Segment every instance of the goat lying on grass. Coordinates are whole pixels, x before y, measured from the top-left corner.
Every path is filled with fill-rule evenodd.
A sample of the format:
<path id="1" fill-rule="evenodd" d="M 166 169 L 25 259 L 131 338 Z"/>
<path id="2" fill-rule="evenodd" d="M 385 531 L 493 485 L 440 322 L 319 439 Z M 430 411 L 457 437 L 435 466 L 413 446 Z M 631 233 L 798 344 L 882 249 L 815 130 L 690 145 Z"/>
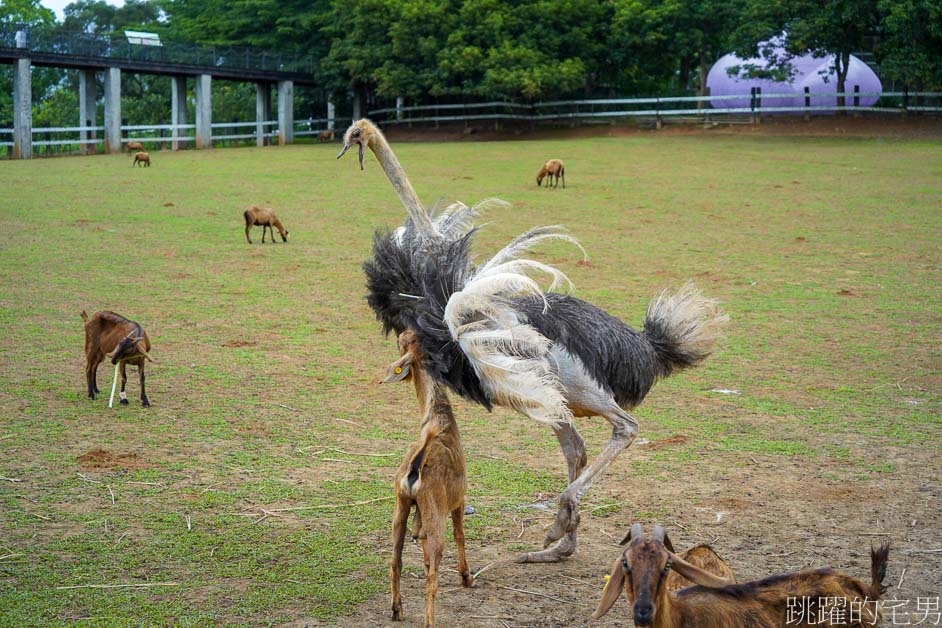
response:
<path id="1" fill-rule="evenodd" d="M 134 159 L 132 163 L 132 167 L 136 165 L 141 164 L 149 168 L 151 164 L 149 153 L 141 151 L 134 154 Z"/>
<path id="2" fill-rule="evenodd" d="M 141 389 L 141 402 L 144 407 L 150 406 L 145 390 L 145 381 L 144 366 L 145 360 L 153 360 L 148 353 L 151 347 L 148 336 L 138 323 L 129 320 L 111 311 L 99 311 L 90 318 L 84 309 L 81 313 L 84 324 L 85 334 L 86 380 L 89 398 L 94 399 L 99 390 L 97 386 L 97 369 L 106 356 L 111 358 L 112 364 L 119 364 L 121 381 L 120 396 L 120 404 L 127 406 L 128 402 L 125 391 L 127 381 L 126 364 L 132 364 L 138 367 Z"/>
<path id="3" fill-rule="evenodd" d="M 266 229 L 270 230 L 270 241 L 274 244 L 274 231 L 277 227 L 283 242 L 287 242 L 288 231 L 283 227 L 281 222 L 270 208 L 265 208 L 256 206 L 252 206 L 244 210 L 245 228 L 245 235 L 249 244 L 252 244 L 249 233 L 252 226 L 263 226 L 262 244 L 265 242 L 265 237 Z"/>
<path id="4" fill-rule="evenodd" d="M 399 621 L 402 617 L 400 586 L 403 548 L 408 517 L 412 507 L 416 508 L 412 535 L 422 540 L 426 577 L 425 626 L 434 626 L 434 603 L 438 588 L 438 573 L 444 546 L 444 518 L 451 515 L 462 585 L 470 588 L 473 580 L 466 561 L 463 522 L 467 481 L 464 455 L 451 405 L 444 387 L 425 372 L 423 352 L 414 333 L 407 330 L 400 334 L 398 342 L 402 357 L 391 365 L 383 382 L 413 381 L 422 416 L 421 431 L 417 443 L 411 447 L 395 478 L 396 503 L 392 530 L 393 552 L 391 564 L 392 618 Z"/>
<path id="5" fill-rule="evenodd" d="M 142 143 L 137 141 L 128 142 L 126 146 L 129 153 L 136 151 L 143 151 L 144 147 Z"/>
<path id="6" fill-rule="evenodd" d="M 319 133 L 317 137 L 317 142 L 333 142 L 335 139 L 335 133 L 331 130 L 324 130 Z"/>
<path id="7" fill-rule="evenodd" d="M 615 562 L 598 607 L 592 617 L 599 618 L 607 613 L 623 590 L 631 603 L 636 626 L 661 628 L 797 628 L 822 625 L 820 618 L 828 616 L 832 609 L 844 609 L 845 626 L 869 627 L 878 625 L 881 615 L 877 602 L 886 589 L 882 584 L 888 560 L 889 544 L 884 542 L 878 550 L 871 549 L 871 583 L 867 583 L 827 568 L 773 576 L 747 583 L 735 584 L 688 563 L 665 547 L 665 534 L 662 527 L 656 525 L 651 539 L 643 539 L 641 524 L 635 524 L 629 535 L 630 545 Z M 664 582 L 672 569 L 697 585 L 670 592 Z"/>
<path id="8" fill-rule="evenodd" d="M 547 187 L 549 187 L 555 176 L 555 185 L 552 187 L 557 187 L 561 177 L 565 189 L 565 175 L 564 177 L 565 168 L 564 163 L 558 159 L 552 159 L 545 162 L 537 175 L 536 180 L 538 186 L 541 186 L 542 180 L 548 177 L 547 182 Z"/>

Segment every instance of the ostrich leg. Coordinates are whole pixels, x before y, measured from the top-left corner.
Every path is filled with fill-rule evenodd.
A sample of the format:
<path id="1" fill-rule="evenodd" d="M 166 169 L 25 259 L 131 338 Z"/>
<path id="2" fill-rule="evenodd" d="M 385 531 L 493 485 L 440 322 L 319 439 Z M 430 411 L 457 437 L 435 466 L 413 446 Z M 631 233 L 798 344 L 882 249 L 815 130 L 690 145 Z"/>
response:
<path id="1" fill-rule="evenodd" d="M 623 450 L 629 446 L 637 434 L 639 426 L 636 420 L 611 400 L 611 404 L 601 414 L 613 425 L 613 433 L 609 442 L 592 464 L 582 470 L 576 479 L 572 480 L 573 469 L 581 469 L 585 460 L 584 445 L 582 449 L 582 464 L 574 463 L 576 457 L 575 448 L 572 454 L 567 452 L 567 443 L 571 441 L 571 436 L 566 436 L 563 429 L 557 430 L 557 436 L 567 458 L 570 474 L 570 483 L 566 490 L 560 495 L 557 515 L 547 534 L 542 551 L 525 553 L 516 559 L 518 563 L 557 562 L 569 556 L 575 551 L 577 529 L 579 522 L 579 502 L 594 482 Z M 567 426 L 581 443 L 582 439 L 571 426 Z"/>

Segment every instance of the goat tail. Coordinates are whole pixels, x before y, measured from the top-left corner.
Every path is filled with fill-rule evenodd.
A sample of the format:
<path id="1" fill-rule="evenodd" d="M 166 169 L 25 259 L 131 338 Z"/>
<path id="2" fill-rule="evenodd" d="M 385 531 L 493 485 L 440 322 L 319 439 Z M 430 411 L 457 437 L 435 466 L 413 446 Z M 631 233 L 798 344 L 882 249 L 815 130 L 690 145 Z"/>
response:
<path id="1" fill-rule="evenodd" d="M 716 300 L 706 297 L 690 282 L 675 291 L 664 290 L 649 303 L 644 322 L 643 335 L 653 346 L 663 369 L 662 375 L 666 376 L 677 370 L 698 365 L 714 351 L 721 337 L 721 328 L 730 318 L 722 313 Z"/>
<path id="2" fill-rule="evenodd" d="M 89 319 L 89 317 L 86 310 L 83 309 L 80 314 L 80 315 L 83 320 L 83 321 L 87 323 Z"/>
<path id="3" fill-rule="evenodd" d="M 400 481 L 400 489 L 406 496 L 415 497 L 421 485 L 421 479 L 426 460 L 426 451 L 428 447 L 441 432 L 441 427 L 437 424 L 429 424 L 424 428 L 420 434 L 420 440 L 414 452 L 409 459 L 408 471 Z"/>
<path id="4" fill-rule="evenodd" d="M 882 583 L 886 575 L 889 552 L 891 545 L 889 541 L 883 541 L 878 548 L 871 547 L 871 595 L 874 599 L 878 599 L 887 591 L 887 586 Z"/>

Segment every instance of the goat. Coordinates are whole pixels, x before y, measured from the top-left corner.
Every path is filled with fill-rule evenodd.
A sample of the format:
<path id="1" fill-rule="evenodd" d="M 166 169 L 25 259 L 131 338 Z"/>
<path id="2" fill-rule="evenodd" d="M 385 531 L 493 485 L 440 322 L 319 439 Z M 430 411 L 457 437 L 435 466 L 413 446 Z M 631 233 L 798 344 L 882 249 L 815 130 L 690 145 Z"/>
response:
<path id="1" fill-rule="evenodd" d="M 320 142 L 330 142 L 334 141 L 335 137 L 333 130 L 325 130 L 318 133 L 317 140 Z"/>
<path id="2" fill-rule="evenodd" d="M 120 405 L 128 405 L 125 389 L 127 381 L 126 364 L 132 364 L 138 367 L 141 389 L 141 405 L 148 408 L 150 404 L 146 395 L 144 367 L 145 360 L 153 361 L 149 354 L 151 346 L 148 336 L 139 324 L 111 311 L 99 311 L 90 318 L 84 309 L 80 314 L 84 322 L 85 335 L 86 381 L 89 399 L 94 399 L 99 390 L 97 386 L 97 369 L 106 356 L 111 358 L 112 364 L 119 365 L 121 378 Z"/>
<path id="3" fill-rule="evenodd" d="M 849 623 L 841 625 L 861 627 L 877 626 L 882 616 L 877 602 L 886 589 L 882 582 L 885 575 L 890 545 L 885 542 L 877 549 L 871 548 L 871 584 L 826 568 L 773 576 L 737 585 L 691 564 L 666 549 L 664 528 L 656 525 L 651 539 L 643 538 L 641 524 L 634 524 L 629 535 L 630 545 L 614 563 L 597 609 L 592 617 L 598 619 L 608 612 L 623 590 L 632 604 L 633 619 L 637 626 L 660 628 L 798 628 L 822 625 L 821 618 L 842 610 Z M 670 592 L 664 582 L 672 569 L 697 585 Z"/>
<path id="4" fill-rule="evenodd" d="M 136 165 L 141 164 L 146 165 L 146 167 L 150 167 L 151 163 L 149 153 L 141 151 L 134 154 L 134 160 L 132 163 L 132 167 Z"/>
<path id="5" fill-rule="evenodd" d="M 678 555 L 682 560 L 701 569 L 713 574 L 718 577 L 726 579 L 731 583 L 735 582 L 732 570 L 726 562 L 707 544 L 699 544 Z M 668 591 L 676 591 L 694 585 L 692 581 L 677 572 L 672 570 L 667 576 L 664 585 Z M 665 548 L 672 554 L 676 553 L 670 538 L 665 534 L 663 542 Z M 629 530 L 628 534 L 621 540 L 620 545 L 627 545 L 631 540 L 633 531 Z M 629 593 L 629 602 L 634 603 Z"/>
<path id="6" fill-rule="evenodd" d="M 136 151 L 143 151 L 144 147 L 142 143 L 137 141 L 128 142 L 126 146 L 129 153 Z"/>
<path id="7" fill-rule="evenodd" d="M 564 189 L 565 187 L 565 167 L 563 162 L 558 159 L 551 159 L 545 162 L 537 175 L 536 180 L 538 186 L 541 186 L 542 180 L 548 177 L 547 182 L 547 187 L 549 187 L 555 176 L 555 185 L 552 187 L 557 187 L 561 176 Z"/>
<path id="8" fill-rule="evenodd" d="M 256 206 L 252 206 L 244 210 L 243 214 L 245 221 L 245 235 L 249 244 L 252 244 L 249 233 L 252 226 L 263 226 L 263 232 L 262 243 L 265 243 L 265 237 L 266 229 L 271 231 L 270 241 L 274 244 L 274 231 L 277 227 L 283 242 L 287 242 L 288 231 L 283 227 L 281 222 L 270 208 L 265 208 Z"/>
<path id="9" fill-rule="evenodd" d="M 413 537 L 422 539 L 426 578 L 425 626 L 434 626 L 434 603 L 438 588 L 438 573 L 444 546 L 444 518 L 451 515 L 462 586 L 469 587 L 474 583 L 466 559 L 463 522 L 467 482 L 464 454 L 451 405 L 444 387 L 426 372 L 425 356 L 415 334 L 408 330 L 399 334 L 398 343 L 402 357 L 389 367 L 384 383 L 412 380 L 420 407 L 422 419 L 420 435 L 397 472 L 394 485 L 396 500 L 392 529 L 393 554 L 390 571 L 392 595 L 392 619 L 402 620 L 400 588 L 403 549 L 407 520 L 413 505 L 417 508 L 413 524 Z"/>

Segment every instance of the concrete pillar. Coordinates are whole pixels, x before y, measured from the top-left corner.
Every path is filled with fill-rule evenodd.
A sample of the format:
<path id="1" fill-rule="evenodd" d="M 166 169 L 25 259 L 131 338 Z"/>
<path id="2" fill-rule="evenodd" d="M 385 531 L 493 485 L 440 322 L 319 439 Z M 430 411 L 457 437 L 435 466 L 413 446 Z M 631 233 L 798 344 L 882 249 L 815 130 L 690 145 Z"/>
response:
<path id="1" fill-rule="evenodd" d="M 111 67 L 105 71 L 104 91 L 105 95 L 105 153 L 120 153 L 123 149 L 121 141 L 121 68 Z"/>
<path id="2" fill-rule="evenodd" d="M 270 144 L 270 139 L 264 134 L 271 128 L 261 123 L 271 121 L 271 84 L 266 82 L 258 82 L 256 85 L 256 126 L 257 146 L 262 147 Z"/>
<path id="3" fill-rule="evenodd" d="M 278 111 L 279 133 L 279 143 L 282 145 L 293 143 L 293 128 L 294 124 L 293 105 L 293 81 L 279 81 L 278 86 Z"/>
<path id="4" fill-rule="evenodd" d="M 335 129 L 335 104 L 331 101 L 327 101 L 327 128 L 332 131 Z"/>
<path id="5" fill-rule="evenodd" d="M 359 120 L 363 117 L 362 110 L 362 103 L 359 92 L 354 92 L 353 97 L 352 106 L 353 110 L 352 115 L 353 121 Z"/>
<path id="6" fill-rule="evenodd" d="M 173 76 L 171 79 L 171 124 L 176 125 L 182 125 L 186 124 L 187 101 L 186 88 L 186 76 Z M 177 128 L 173 128 L 171 133 L 172 137 L 172 150 L 179 150 L 184 143 L 179 140 L 186 135 L 185 131 Z"/>
<path id="7" fill-rule="evenodd" d="M 14 129 L 13 138 L 13 159 L 32 159 L 32 113 L 31 90 L 31 64 L 29 58 L 17 58 L 14 64 L 13 125 Z"/>
<path id="8" fill-rule="evenodd" d="M 97 103 L 96 90 L 96 78 L 94 70 L 79 70 L 79 107 L 80 111 L 79 126 L 95 126 L 97 121 L 96 107 Z M 80 147 L 80 152 L 86 155 L 96 153 L 96 146 L 92 143 L 84 143 L 84 141 L 96 139 L 97 132 L 91 131 L 80 131 L 80 138 L 83 142 Z"/>
<path id="9" fill-rule="evenodd" d="M 195 140 L 197 149 L 212 148 L 212 129 L 211 76 L 207 74 L 200 74 L 196 80 L 196 136 Z"/>

